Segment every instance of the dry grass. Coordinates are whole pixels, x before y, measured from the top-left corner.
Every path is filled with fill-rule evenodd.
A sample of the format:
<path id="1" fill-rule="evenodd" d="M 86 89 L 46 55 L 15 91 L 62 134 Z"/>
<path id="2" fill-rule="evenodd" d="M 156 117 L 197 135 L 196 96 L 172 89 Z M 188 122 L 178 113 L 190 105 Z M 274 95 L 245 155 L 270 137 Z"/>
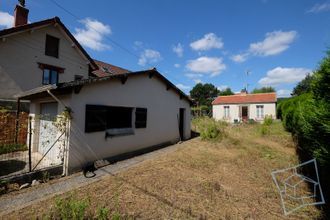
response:
<path id="1" fill-rule="evenodd" d="M 203 141 L 197 138 L 184 142 L 177 151 L 146 161 L 135 167 L 116 175 L 110 175 L 98 182 L 71 192 L 74 198 L 78 200 L 89 199 L 90 203 L 88 210 L 88 216 L 95 216 L 96 209 L 100 207 L 106 207 L 110 210 L 109 217 L 120 216 L 124 219 L 132 219 L 136 218 L 143 219 L 283 219 L 279 196 L 272 181 L 270 173 L 273 169 L 283 168 L 297 163 L 297 158 L 290 135 L 283 130 L 281 124 L 275 123 L 268 135 L 260 135 L 260 125 L 227 126 L 225 130 L 226 134 L 222 140 L 217 142 Z M 54 209 L 54 198 L 10 214 L 9 219 L 22 219 L 46 216 Z M 317 218 L 321 213 L 314 207 L 308 207 L 284 219 L 310 219 Z M 67 194 L 60 197 L 67 197 Z"/>

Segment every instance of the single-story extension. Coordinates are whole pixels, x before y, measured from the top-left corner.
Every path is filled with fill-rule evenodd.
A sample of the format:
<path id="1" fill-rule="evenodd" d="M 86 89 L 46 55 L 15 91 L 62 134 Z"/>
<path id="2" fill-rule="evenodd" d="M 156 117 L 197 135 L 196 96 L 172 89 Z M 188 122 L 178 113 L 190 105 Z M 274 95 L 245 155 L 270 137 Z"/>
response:
<path id="1" fill-rule="evenodd" d="M 32 127 L 33 133 L 31 140 L 33 151 L 44 151 L 42 142 L 52 143 L 61 140 L 64 144 L 55 144 L 50 151 L 62 154 L 61 159 L 64 163 L 64 170 L 66 174 L 79 170 L 84 167 L 87 163 L 121 154 L 155 146 L 166 145 L 190 138 L 190 110 L 191 100 L 180 90 L 155 69 L 143 71 L 114 74 L 104 77 L 85 79 L 62 83 L 47 85 L 18 94 L 17 98 L 31 101 L 30 110 L 30 115 L 33 119 Z M 51 120 L 63 112 L 69 112 L 70 116 L 64 124 L 65 129 L 59 129 L 52 135 L 49 131 L 54 129 L 57 123 Z M 50 135 L 38 135 L 42 132 Z"/>
<path id="2" fill-rule="evenodd" d="M 227 121 L 232 123 L 246 121 L 250 119 L 257 121 L 263 121 L 266 115 L 275 119 L 276 117 L 276 101 L 277 103 L 276 93 L 267 93 L 253 94 L 249 94 L 245 92 L 241 92 L 241 93 L 233 95 L 225 96 L 219 96 L 212 102 L 213 118 L 217 120 L 222 120 Z"/>

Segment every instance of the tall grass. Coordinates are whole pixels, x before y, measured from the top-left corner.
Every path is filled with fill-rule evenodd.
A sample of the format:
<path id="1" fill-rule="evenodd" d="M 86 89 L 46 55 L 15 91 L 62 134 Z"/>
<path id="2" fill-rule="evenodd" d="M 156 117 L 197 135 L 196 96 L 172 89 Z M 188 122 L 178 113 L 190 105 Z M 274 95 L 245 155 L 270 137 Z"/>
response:
<path id="1" fill-rule="evenodd" d="M 196 132 L 200 133 L 202 140 L 214 141 L 218 141 L 222 139 L 225 135 L 225 128 L 229 125 L 225 122 L 221 121 L 217 121 L 211 118 L 207 117 L 199 117 L 192 120 L 193 130 L 194 128 Z"/>

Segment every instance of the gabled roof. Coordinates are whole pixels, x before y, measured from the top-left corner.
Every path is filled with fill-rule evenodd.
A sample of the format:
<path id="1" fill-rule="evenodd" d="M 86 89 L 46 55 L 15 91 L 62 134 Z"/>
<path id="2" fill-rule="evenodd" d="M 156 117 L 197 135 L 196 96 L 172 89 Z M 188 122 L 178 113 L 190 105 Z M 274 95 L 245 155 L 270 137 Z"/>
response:
<path id="1" fill-rule="evenodd" d="M 72 41 L 77 47 L 80 52 L 81 50 L 82 55 L 88 60 L 92 68 L 92 69 L 97 70 L 98 67 L 94 61 L 79 43 L 71 33 L 60 20 L 60 18 L 59 17 L 56 17 L 36 22 L 7 29 L 1 30 L 0 33 L 0 38 L 1 38 L 22 32 L 45 26 L 51 25 L 55 25 L 56 24 L 60 26 L 65 33 Z"/>
<path id="2" fill-rule="evenodd" d="M 115 74 L 123 74 L 131 72 L 131 71 L 128 70 L 111 64 L 100 61 L 94 59 L 94 61 L 98 67 L 98 70 L 93 71 L 93 74 L 97 76 L 98 77 L 102 77 L 109 76 Z"/>
<path id="3" fill-rule="evenodd" d="M 215 99 L 212 103 L 212 105 L 225 104 L 234 104 L 253 103 L 275 103 L 277 100 L 276 93 L 269 93 L 249 94 L 241 93 L 239 94 L 232 95 L 226 96 L 220 96 Z"/>
<path id="4" fill-rule="evenodd" d="M 125 83 L 131 76 L 142 75 L 146 75 L 150 78 L 157 77 L 166 85 L 165 90 L 172 89 L 182 98 L 186 99 L 192 105 L 192 101 L 189 96 L 188 96 L 178 88 L 166 78 L 155 69 L 150 69 L 152 70 L 147 70 L 134 72 L 130 72 L 121 74 L 115 74 L 108 76 L 102 77 L 98 77 L 74 81 L 62 83 L 58 83 L 57 85 L 52 85 L 39 87 L 32 90 L 26 91 L 19 94 L 14 97 L 26 100 L 31 100 L 35 98 L 39 98 L 45 96 L 48 89 L 56 94 L 66 94 L 70 93 L 75 89 L 79 89 L 83 86 L 89 84 L 117 79 L 121 80 L 122 83 Z"/>

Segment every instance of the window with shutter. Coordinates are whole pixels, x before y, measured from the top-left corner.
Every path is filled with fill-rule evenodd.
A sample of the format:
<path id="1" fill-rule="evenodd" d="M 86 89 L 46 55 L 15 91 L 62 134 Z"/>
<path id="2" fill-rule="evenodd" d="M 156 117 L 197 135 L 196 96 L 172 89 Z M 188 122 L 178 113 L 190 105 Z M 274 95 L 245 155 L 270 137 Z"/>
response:
<path id="1" fill-rule="evenodd" d="M 107 114 L 107 108 L 106 106 L 98 105 L 86 105 L 85 124 L 85 132 L 90 133 L 88 132 L 104 131 L 106 130 Z"/>
<path id="2" fill-rule="evenodd" d="M 147 124 L 147 109 L 145 108 L 136 108 L 135 115 L 135 128 L 146 128 Z"/>

